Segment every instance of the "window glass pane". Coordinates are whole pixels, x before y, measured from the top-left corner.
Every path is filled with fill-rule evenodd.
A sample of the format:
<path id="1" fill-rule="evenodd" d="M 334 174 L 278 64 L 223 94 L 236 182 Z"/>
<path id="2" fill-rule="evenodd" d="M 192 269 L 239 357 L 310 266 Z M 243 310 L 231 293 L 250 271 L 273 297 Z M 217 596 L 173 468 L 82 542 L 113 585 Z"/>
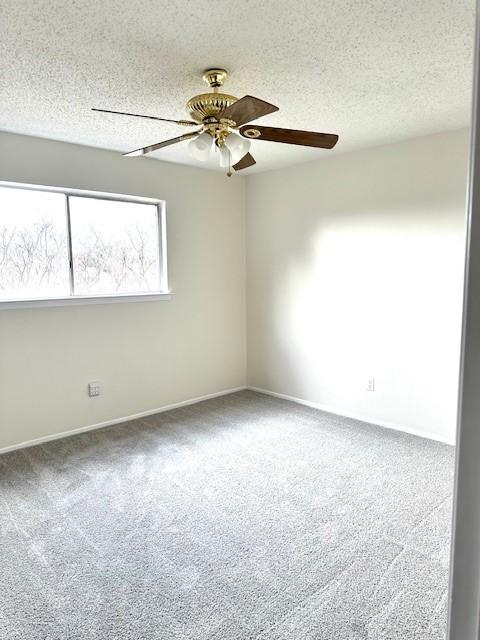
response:
<path id="1" fill-rule="evenodd" d="M 157 206 L 151 205 L 70 196 L 70 207 L 74 286 L 74 293 L 78 295 L 99 294 L 132 293 L 158 291 L 160 287 L 159 274 L 159 239 Z"/>
<path id="2" fill-rule="evenodd" d="M 65 198 L 64 194 L 0 187 L 0 299 L 43 298 L 68 296 L 70 293 Z"/>

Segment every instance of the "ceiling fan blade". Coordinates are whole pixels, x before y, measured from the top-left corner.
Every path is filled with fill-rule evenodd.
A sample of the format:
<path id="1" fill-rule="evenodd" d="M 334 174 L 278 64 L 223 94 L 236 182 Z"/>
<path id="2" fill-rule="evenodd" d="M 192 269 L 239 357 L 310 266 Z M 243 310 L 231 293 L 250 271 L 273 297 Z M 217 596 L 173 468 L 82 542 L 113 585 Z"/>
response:
<path id="1" fill-rule="evenodd" d="M 198 123 L 193 121 L 187 120 L 176 120 L 158 117 L 146 115 L 115 111 L 103 109 L 92 108 L 91 110 L 93 111 L 112 114 L 124 115 L 145 118 L 154 120 L 159 121 L 168 122 L 182 125 L 187 126 L 198 126 Z"/>
<path id="2" fill-rule="evenodd" d="M 233 120 L 236 124 L 236 126 L 240 126 L 258 118 L 279 110 L 279 108 L 258 98 L 247 95 L 237 101 L 228 107 L 216 117 L 220 119 L 226 119 Z"/>
<path id="3" fill-rule="evenodd" d="M 247 168 L 256 164 L 256 162 L 252 155 L 248 153 L 240 159 L 232 168 L 236 171 L 239 171 L 243 169 Z"/>
<path id="4" fill-rule="evenodd" d="M 240 128 L 240 133 L 244 138 L 270 141 L 305 146 L 329 149 L 333 148 L 338 140 L 338 135 L 280 128 L 260 126 L 253 126 L 247 125 Z"/>
<path id="5" fill-rule="evenodd" d="M 145 147 L 127 153 L 121 154 L 124 156 L 141 156 L 152 152 L 164 147 L 179 143 L 179 142 L 196 137 L 200 132 L 201 130 L 198 131 L 184 134 L 175 138 L 167 140 Z"/>

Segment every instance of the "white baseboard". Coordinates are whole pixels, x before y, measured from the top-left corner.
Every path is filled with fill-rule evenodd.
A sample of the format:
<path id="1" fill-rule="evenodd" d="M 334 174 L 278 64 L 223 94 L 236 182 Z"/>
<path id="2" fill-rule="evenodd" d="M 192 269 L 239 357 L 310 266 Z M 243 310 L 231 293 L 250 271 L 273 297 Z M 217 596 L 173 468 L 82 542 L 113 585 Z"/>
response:
<path id="1" fill-rule="evenodd" d="M 0 455 L 12 451 L 37 445 L 51 441 L 118 424 L 178 408 L 198 403 L 207 400 L 244 390 L 248 387 L 241 386 L 197 397 L 130 415 L 116 418 L 102 422 L 74 429 L 67 431 L 49 435 L 1 448 L 0 449 Z"/>
<path id="2" fill-rule="evenodd" d="M 341 413 L 336 409 L 326 405 L 313 402 L 292 396 L 249 385 L 229 389 L 186 400 L 130 415 L 121 417 L 59 433 L 49 435 L 1 448 L 0 453 L 1 454 L 63 438 L 145 417 L 155 414 L 194 404 L 247 389 L 263 394 L 286 400 L 336 415 L 357 420 L 385 428 L 407 433 L 420 437 L 437 441 L 451 445 L 456 443 L 452 440 L 433 433 L 409 428 L 404 426 L 385 421 L 373 420 L 367 416 L 342 412 Z"/>
<path id="3" fill-rule="evenodd" d="M 443 437 L 437 434 L 430 432 L 414 429 L 386 421 L 374 420 L 366 415 L 347 413 L 342 411 L 341 413 L 335 408 L 322 404 L 313 402 L 292 396 L 253 386 L 248 385 L 247 389 L 263 394 L 286 400 L 326 412 L 331 414 L 353 419 L 385 428 L 402 432 L 454 446 L 456 441 Z"/>

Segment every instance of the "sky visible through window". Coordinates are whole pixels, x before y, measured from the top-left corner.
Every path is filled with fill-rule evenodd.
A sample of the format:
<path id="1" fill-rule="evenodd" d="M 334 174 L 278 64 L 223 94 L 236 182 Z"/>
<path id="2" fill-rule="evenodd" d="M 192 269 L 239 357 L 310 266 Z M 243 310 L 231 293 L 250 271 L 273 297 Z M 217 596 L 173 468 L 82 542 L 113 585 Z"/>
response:
<path id="1" fill-rule="evenodd" d="M 0 188 L 0 297 L 6 299 L 69 296 L 69 279 L 67 229 L 65 209 L 65 198 L 63 194 L 7 188 Z"/>
<path id="2" fill-rule="evenodd" d="M 71 239 L 73 266 L 74 295 L 109 295 L 160 291 L 160 270 L 158 213 L 155 205 L 73 196 L 69 196 Z M 66 198 L 64 193 L 0 187 L 0 300 L 66 297 L 71 296 Z"/>

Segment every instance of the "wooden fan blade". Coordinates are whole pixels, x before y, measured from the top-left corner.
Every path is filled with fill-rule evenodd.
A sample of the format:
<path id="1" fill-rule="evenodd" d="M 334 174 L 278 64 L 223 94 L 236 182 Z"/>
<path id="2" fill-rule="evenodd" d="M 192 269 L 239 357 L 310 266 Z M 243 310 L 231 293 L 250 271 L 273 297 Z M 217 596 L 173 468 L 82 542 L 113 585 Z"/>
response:
<path id="1" fill-rule="evenodd" d="M 187 126 L 198 126 L 199 123 L 193 121 L 187 120 L 176 120 L 146 115 L 115 111 L 103 109 L 92 108 L 91 110 L 98 112 L 114 114 L 145 118 L 154 120 L 159 121 L 168 122 L 182 125 Z"/>
<path id="2" fill-rule="evenodd" d="M 247 95 L 235 102 L 218 115 L 218 119 L 226 119 L 233 120 L 236 124 L 236 126 L 240 126 L 265 115 L 278 111 L 279 108 L 269 103 L 255 97 Z"/>
<path id="3" fill-rule="evenodd" d="M 252 126 L 248 125 L 242 127 L 239 131 L 242 136 L 249 139 L 263 140 L 305 146 L 329 149 L 333 148 L 338 140 L 338 135 L 280 128 L 260 126 Z"/>
<path id="4" fill-rule="evenodd" d="M 252 155 L 248 153 L 239 160 L 232 168 L 236 171 L 238 171 L 247 168 L 256 164 L 256 162 Z"/>
<path id="5" fill-rule="evenodd" d="M 124 156 L 141 156 L 152 152 L 161 148 L 175 144 L 184 140 L 190 139 L 195 137 L 199 135 L 200 131 L 196 131 L 198 132 L 187 133 L 172 139 L 167 140 L 145 147 L 127 153 L 121 154 Z"/>

